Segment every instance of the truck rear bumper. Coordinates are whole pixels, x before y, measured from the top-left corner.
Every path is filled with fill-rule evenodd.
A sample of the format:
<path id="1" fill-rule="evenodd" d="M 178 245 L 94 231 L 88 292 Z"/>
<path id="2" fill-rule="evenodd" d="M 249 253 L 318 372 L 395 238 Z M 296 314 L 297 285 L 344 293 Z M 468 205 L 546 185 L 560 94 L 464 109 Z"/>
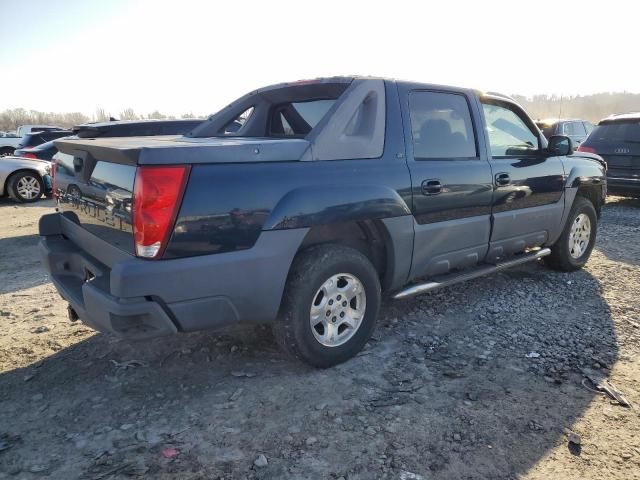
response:
<path id="1" fill-rule="evenodd" d="M 43 262 L 55 286 L 85 324 L 97 330 L 132 339 L 143 339 L 174 333 L 222 327 L 239 322 L 271 322 L 277 314 L 290 264 L 308 229 L 286 230 L 263 232 L 255 246 L 248 250 L 169 260 L 143 260 L 121 252 L 115 252 L 112 246 L 89 233 L 59 213 L 42 217 L 40 224 L 40 250 Z"/>

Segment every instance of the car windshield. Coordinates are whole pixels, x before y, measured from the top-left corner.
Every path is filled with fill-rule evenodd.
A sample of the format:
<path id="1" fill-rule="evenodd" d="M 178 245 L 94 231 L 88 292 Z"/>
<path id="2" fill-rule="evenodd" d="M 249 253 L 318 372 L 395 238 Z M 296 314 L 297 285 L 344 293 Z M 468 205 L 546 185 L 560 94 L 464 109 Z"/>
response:
<path id="1" fill-rule="evenodd" d="M 634 122 L 619 122 L 602 124 L 595 127 L 591 135 L 593 139 L 601 141 L 639 143 L 640 141 L 640 121 Z"/>

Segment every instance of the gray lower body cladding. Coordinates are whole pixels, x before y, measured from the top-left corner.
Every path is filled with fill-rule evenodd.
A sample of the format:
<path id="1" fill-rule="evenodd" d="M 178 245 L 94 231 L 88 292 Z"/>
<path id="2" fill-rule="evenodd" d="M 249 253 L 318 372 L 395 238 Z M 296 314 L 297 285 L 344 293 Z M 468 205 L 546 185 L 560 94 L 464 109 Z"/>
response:
<path id="1" fill-rule="evenodd" d="M 265 323 L 274 320 L 278 311 L 290 264 L 309 229 L 298 229 L 263 232 L 252 249 L 187 258 L 156 261 L 145 260 L 99 248 L 105 243 L 57 213 L 43 217 L 40 224 L 40 249 L 44 264 L 60 294 L 67 300 L 83 322 L 97 330 L 129 338 L 147 338 L 182 331 L 186 332 L 221 327 L 239 322 Z"/>

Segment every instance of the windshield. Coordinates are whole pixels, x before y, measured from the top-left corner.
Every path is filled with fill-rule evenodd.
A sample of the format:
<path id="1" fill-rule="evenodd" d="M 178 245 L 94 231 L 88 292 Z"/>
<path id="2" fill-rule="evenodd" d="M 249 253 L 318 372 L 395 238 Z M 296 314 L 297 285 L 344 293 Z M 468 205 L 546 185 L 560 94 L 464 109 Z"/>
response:
<path id="1" fill-rule="evenodd" d="M 596 126 L 591 135 L 592 139 L 600 141 L 621 142 L 640 143 L 640 122 L 636 121 L 637 122 L 620 122 L 604 124 Z"/>

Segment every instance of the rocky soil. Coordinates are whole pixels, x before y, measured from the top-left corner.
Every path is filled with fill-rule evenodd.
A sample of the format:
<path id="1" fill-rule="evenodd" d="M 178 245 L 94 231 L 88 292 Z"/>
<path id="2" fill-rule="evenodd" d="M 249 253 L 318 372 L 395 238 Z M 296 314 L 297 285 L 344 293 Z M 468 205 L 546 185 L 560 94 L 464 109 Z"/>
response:
<path id="1" fill-rule="evenodd" d="M 50 201 L 24 207 L 0 200 L 0 478 L 41 479 L 122 479 L 126 478 L 181 479 L 562 479 L 640 478 L 640 201 L 612 197 L 604 209 L 597 245 L 587 269 L 570 275 L 549 270 L 542 264 L 532 264 L 403 302 L 386 301 L 375 336 L 358 358 L 330 370 L 314 370 L 289 360 L 278 351 L 267 327 L 184 335 L 133 344 L 111 338 L 67 320 L 65 306 L 38 264 L 36 231 L 39 215 L 53 210 Z M 606 380 L 633 405 L 629 408 L 598 390 L 589 378 L 606 386 Z"/>

